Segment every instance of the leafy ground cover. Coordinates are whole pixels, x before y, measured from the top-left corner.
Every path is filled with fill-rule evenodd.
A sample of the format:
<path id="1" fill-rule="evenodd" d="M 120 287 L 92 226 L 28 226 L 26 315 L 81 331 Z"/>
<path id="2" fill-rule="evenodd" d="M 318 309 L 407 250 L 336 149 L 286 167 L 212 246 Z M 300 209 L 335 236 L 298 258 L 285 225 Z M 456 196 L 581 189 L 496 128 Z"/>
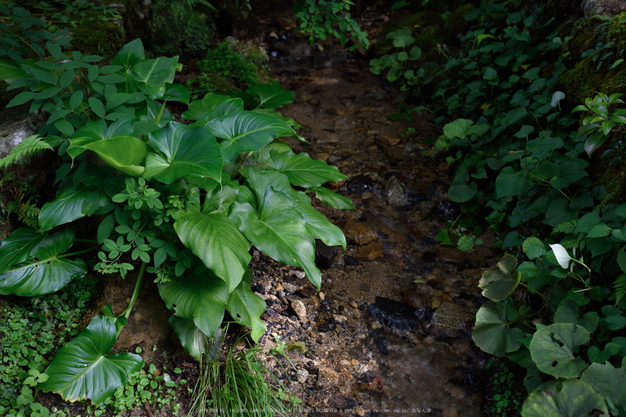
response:
<path id="1" fill-rule="evenodd" d="M 483 351 L 508 358 L 527 369 L 524 384 L 529 395 L 522 408 L 522 415 L 571 415 L 599 410 L 607 415 L 623 413 L 626 405 L 623 390 L 625 358 L 624 343 L 624 283 L 626 279 L 623 229 L 625 208 L 619 196 L 622 183 L 616 176 L 598 174 L 597 168 L 621 166 L 623 111 L 619 93 L 604 90 L 580 103 L 568 102 L 566 93 L 555 88 L 568 68 L 564 60 L 570 53 L 572 35 L 560 33 L 540 4 L 535 10 L 524 3 L 486 1 L 464 17 L 473 25 L 461 38 L 461 51 L 445 61 L 435 75 L 434 102 L 414 110 L 432 109 L 442 122 L 452 120 L 443 127 L 443 134 L 434 144 L 435 150 L 448 151 L 447 161 L 455 166 L 456 173 L 449 190 L 450 199 L 461 204 L 463 215 L 437 236 L 443 244 L 454 245 L 464 250 L 472 249 L 486 229 L 496 235 L 505 254 L 498 264 L 484 273 L 479 285 L 489 300 L 478 311 L 472 338 Z M 408 29 L 388 34 L 398 52 L 372 61 L 373 71 L 387 71 L 387 79 L 404 83 L 402 87 L 418 96 L 425 85 L 426 64 L 414 71 L 421 53 Z M 612 43 L 599 42 L 592 48 L 583 52 L 579 59 L 591 56 L 598 70 L 603 65 L 611 71 L 619 71 L 623 60 L 611 50 Z M 597 35 L 603 41 L 606 32 Z M 584 112 L 580 122 L 577 112 Z"/>

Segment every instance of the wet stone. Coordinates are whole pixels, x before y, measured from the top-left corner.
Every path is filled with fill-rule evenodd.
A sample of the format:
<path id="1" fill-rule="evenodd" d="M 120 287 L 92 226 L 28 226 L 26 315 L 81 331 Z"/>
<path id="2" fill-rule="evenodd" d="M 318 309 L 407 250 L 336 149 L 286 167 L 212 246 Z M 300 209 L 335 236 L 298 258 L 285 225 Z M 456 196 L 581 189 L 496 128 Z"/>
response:
<path id="1" fill-rule="evenodd" d="M 381 242 L 372 242 L 364 246 L 357 248 L 356 253 L 357 258 L 366 259 L 372 261 L 381 258 L 384 254 L 384 248 Z"/>
<path id="2" fill-rule="evenodd" d="M 374 231 L 370 230 L 362 223 L 353 220 L 349 220 L 344 228 L 344 232 L 347 238 L 355 242 L 359 245 L 366 245 L 379 239 L 378 235 Z"/>
<path id="3" fill-rule="evenodd" d="M 338 252 L 339 246 L 329 246 L 320 241 L 317 243 L 316 248 L 315 263 L 319 268 L 323 269 L 327 269 L 331 267 L 336 257 Z"/>
<path id="4" fill-rule="evenodd" d="M 450 247 L 440 247 L 438 251 L 438 255 L 441 260 L 445 262 L 460 263 L 464 262 L 465 258 L 465 253 L 458 248 Z"/>
<path id="5" fill-rule="evenodd" d="M 371 316 L 378 320 L 382 324 L 388 327 L 395 328 L 399 330 L 411 330 L 430 315 L 429 310 L 425 308 L 417 310 L 411 307 L 407 303 L 392 300 L 384 297 L 377 296 L 374 304 L 368 305 L 367 309 Z"/>
<path id="6" fill-rule="evenodd" d="M 293 284 L 285 282 L 282 283 L 284 284 L 282 284 L 286 292 L 290 294 L 294 294 L 298 289 L 298 285 Z"/>
<path id="7" fill-rule="evenodd" d="M 389 180 L 386 185 L 385 190 L 385 196 L 388 204 L 394 207 L 404 206 L 408 204 L 408 199 L 406 195 L 405 190 L 400 180 L 396 176 L 392 176 Z"/>
<path id="8" fill-rule="evenodd" d="M 475 319 L 475 312 L 465 307 L 456 304 L 452 302 L 442 302 L 433 315 L 429 326 L 429 330 L 436 335 L 447 336 L 458 336 L 469 331 L 474 323 Z"/>
<path id="9" fill-rule="evenodd" d="M 316 385 L 316 389 L 319 390 L 327 389 L 339 383 L 339 374 L 331 368 L 324 366 L 320 366 L 318 370 L 318 379 Z"/>
<path id="10" fill-rule="evenodd" d="M 303 324 L 307 322 L 307 313 L 306 308 L 303 302 L 299 300 L 291 300 L 291 306 L 299 320 Z"/>
<path id="11" fill-rule="evenodd" d="M 384 355 L 389 355 L 389 350 L 387 346 L 387 341 L 385 337 L 383 336 L 378 336 L 374 338 L 374 343 L 379 352 Z"/>

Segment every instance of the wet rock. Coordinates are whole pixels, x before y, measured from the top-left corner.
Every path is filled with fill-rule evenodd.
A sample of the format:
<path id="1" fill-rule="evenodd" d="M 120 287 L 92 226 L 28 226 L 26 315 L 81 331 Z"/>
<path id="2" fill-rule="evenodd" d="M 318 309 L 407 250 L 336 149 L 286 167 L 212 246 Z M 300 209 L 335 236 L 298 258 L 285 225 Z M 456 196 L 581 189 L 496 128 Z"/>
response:
<path id="1" fill-rule="evenodd" d="M 294 271 L 293 274 L 299 279 L 303 279 L 307 276 L 306 275 L 303 271 L 297 270 L 299 271 Z"/>
<path id="2" fill-rule="evenodd" d="M 261 294 L 265 294 L 265 286 L 261 284 L 255 284 L 252 289 L 253 291 Z"/>
<path id="3" fill-rule="evenodd" d="M 369 99 L 377 101 L 379 101 L 383 99 L 387 93 L 385 90 L 381 89 L 377 89 L 377 90 L 371 92 L 364 95 L 363 98 L 365 99 Z"/>
<path id="4" fill-rule="evenodd" d="M 441 260 L 445 262 L 455 263 L 459 264 L 464 262 L 465 258 L 465 253 L 459 249 L 452 247 L 440 247 L 438 250 L 438 255 Z"/>
<path id="5" fill-rule="evenodd" d="M 429 329 L 433 334 L 443 336 L 458 336 L 469 331 L 474 323 L 475 319 L 475 313 L 467 308 L 456 304 L 452 302 L 443 302 L 433 315 L 430 322 Z"/>
<path id="6" fill-rule="evenodd" d="M 395 328 L 401 330 L 411 330 L 419 324 L 422 320 L 427 319 L 430 313 L 428 309 L 424 308 L 417 310 L 411 307 L 407 303 L 392 300 L 384 297 L 377 296 L 374 304 L 368 305 L 367 309 L 371 316 L 378 320 L 382 324 L 388 327 Z"/>
<path id="7" fill-rule="evenodd" d="M 350 266 L 357 266 L 362 264 L 355 258 L 350 256 L 345 256 L 343 257 L 344 263 L 345 265 Z"/>
<path id="8" fill-rule="evenodd" d="M 344 315 L 334 315 L 333 317 L 336 322 L 340 323 L 344 323 L 348 320 L 346 316 Z"/>
<path id="9" fill-rule="evenodd" d="M 348 53 L 346 50 L 337 48 L 330 48 L 319 52 L 314 56 L 314 60 L 313 64 L 314 68 L 319 69 L 325 69 L 332 68 L 341 64 L 347 61 L 348 57 Z"/>
<path id="10" fill-rule="evenodd" d="M 322 390 L 327 389 L 338 384 L 340 376 L 337 372 L 330 368 L 326 366 L 320 366 L 318 370 L 318 379 L 316 385 L 316 390 Z"/>
<path id="11" fill-rule="evenodd" d="M 389 355 L 389 350 L 387 346 L 387 339 L 383 336 L 378 336 L 374 338 L 374 343 L 379 352 L 384 355 Z"/>
<path id="12" fill-rule="evenodd" d="M 356 253 L 357 258 L 366 259 L 372 261 L 381 258 L 384 254 L 384 248 L 381 242 L 372 242 L 364 246 L 357 248 Z"/>
<path id="13" fill-rule="evenodd" d="M 40 115 L 36 113 L 28 114 L 27 108 L 22 107 L 15 109 L 13 108 L 4 110 L 0 114 L 0 158 L 6 157 L 14 147 L 29 137 L 35 134 L 39 129 L 45 125 L 47 113 Z"/>
<path id="14" fill-rule="evenodd" d="M 611 17 L 616 15 L 621 12 L 626 10 L 626 0 L 583 0 L 581 7 L 586 18 L 593 16 Z"/>
<path id="15" fill-rule="evenodd" d="M 318 331 L 321 333 L 326 333 L 330 331 L 335 330 L 337 322 L 336 322 L 334 318 L 332 319 L 326 323 L 322 324 L 318 327 Z"/>
<path id="16" fill-rule="evenodd" d="M 315 264 L 321 269 L 327 269 L 331 267 L 337 255 L 340 246 L 329 246 L 320 241 L 316 245 Z"/>
<path id="17" fill-rule="evenodd" d="M 347 186 L 349 192 L 354 193 L 362 193 L 368 191 L 372 191 L 374 186 L 374 182 L 371 177 L 366 175 L 360 174 L 351 178 Z"/>
<path id="18" fill-rule="evenodd" d="M 404 187 L 401 182 L 396 176 L 392 176 L 388 181 L 385 188 L 385 197 L 388 204 L 394 207 L 404 206 L 408 204 L 408 199 Z"/>
<path id="19" fill-rule="evenodd" d="M 355 242 L 359 245 L 366 245 L 379 239 L 378 235 L 373 231 L 368 229 L 364 224 L 351 219 L 347 223 L 343 229 L 345 234 L 347 238 Z"/>
<path id="20" fill-rule="evenodd" d="M 291 306 L 294 311 L 300 322 L 304 324 L 307 323 L 307 313 L 306 308 L 303 302 L 299 300 L 291 300 Z"/>

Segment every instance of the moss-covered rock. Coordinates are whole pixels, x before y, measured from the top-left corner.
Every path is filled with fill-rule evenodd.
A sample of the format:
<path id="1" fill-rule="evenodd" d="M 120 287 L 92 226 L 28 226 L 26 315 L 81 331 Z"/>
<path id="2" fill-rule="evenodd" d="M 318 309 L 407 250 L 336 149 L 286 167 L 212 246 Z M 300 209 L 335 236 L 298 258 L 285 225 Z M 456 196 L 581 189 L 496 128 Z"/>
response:
<path id="1" fill-rule="evenodd" d="M 80 51 L 84 54 L 95 54 L 106 58 L 114 56 L 125 43 L 125 37 L 121 29 L 114 21 L 111 20 L 107 21 L 96 21 L 92 22 L 88 25 L 80 25 L 70 30 L 73 37 L 72 42 L 74 49 Z"/>

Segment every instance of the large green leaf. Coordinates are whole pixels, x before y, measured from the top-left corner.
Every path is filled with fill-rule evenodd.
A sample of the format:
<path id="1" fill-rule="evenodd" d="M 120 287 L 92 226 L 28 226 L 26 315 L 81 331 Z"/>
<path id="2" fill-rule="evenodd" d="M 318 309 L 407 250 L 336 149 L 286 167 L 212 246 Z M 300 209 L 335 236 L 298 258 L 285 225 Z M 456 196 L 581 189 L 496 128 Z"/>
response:
<path id="1" fill-rule="evenodd" d="M 304 192 L 291 192 L 289 196 L 292 201 L 304 219 L 308 231 L 314 238 L 322 240 L 326 245 L 331 246 L 341 245 L 345 250 L 346 246 L 346 241 L 345 236 L 340 228 L 334 225 L 322 214 L 315 209 L 311 204 L 310 198 Z"/>
<path id="2" fill-rule="evenodd" d="M 94 151 L 103 160 L 111 166 L 127 174 L 134 176 L 141 176 L 144 172 L 145 168 L 142 164 L 146 157 L 148 150 L 146 143 L 135 137 L 131 136 L 117 136 L 111 138 L 83 145 L 84 148 Z"/>
<path id="3" fill-rule="evenodd" d="M 98 208 L 104 206 L 109 200 L 104 192 L 93 187 L 87 187 L 77 188 L 72 185 L 70 181 L 63 181 L 54 201 L 44 204 L 39 215 L 40 231 L 47 231 L 56 226 L 74 221 L 79 218 L 93 214 Z"/>
<path id="4" fill-rule="evenodd" d="M 581 358 L 575 357 L 574 350 L 577 347 L 584 344 L 589 340 L 590 334 L 584 327 L 571 323 L 556 323 L 540 329 L 536 331 L 530 344 L 531 357 L 541 371 L 550 375 L 561 378 L 578 378 L 587 365 Z"/>
<path id="5" fill-rule="evenodd" d="M 246 90 L 249 93 L 257 97 L 259 101 L 259 107 L 263 107 L 267 109 L 273 110 L 291 103 L 295 97 L 296 93 L 284 90 L 280 84 L 275 84 L 271 85 L 265 84 L 258 84 Z"/>
<path id="6" fill-rule="evenodd" d="M 547 390 L 535 390 L 527 399 L 523 404 L 522 413 L 522 417 L 586 417 L 592 415 L 594 410 L 598 410 L 605 416 L 609 415 L 605 404 L 602 397 L 596 393 L 590 385 L 584 382 L 576 380 L 568 380 L 563 382 L 560 391 L 555 387 Z"/>
<path id="7" fill-rule="evenodd" d="M 253 245 L 274 259 L 287 265 L 298 266 L 302 267 L 310 281 L 319 288 L 321 284 L 321 274 L 314 261 L 315 257 L 314 240 L 307 228 L 303 217 L 295 208 L 287 195 L 268 186 L 261 195 L 257 195 L 259 202 L 259 209 L 258 213 L 249 203 L 234 203 L 230 217 Z"/>
<path id="8" fill-rule="evenodd" d="M 551 180 L 550 183 L 554 188 L 560 189 L 564 188 L 577 181 L 589 175 L 588 174 L 581 165 L 576 162 L 572 161 L 566 161 L 559 163 L 559 175 Z"/>
<path id="9" fill-rule="evenodd" d="M 573 323 L 584 327 L 588 332 L 592 333 L 597 328 L 599 321 L 597 312 L 588 312 L 581 318 L 578 317 L 578 313 L 579 305 L 574 299 L 567 299 L 562 301 L 557 310 L 554 316 L 554 323 Z"/>
<path id="10" fill-rule="evenodd" d="M 135 39 L 122 47 L 116 55 L 112 61 L 112 65 L 120 65 L 127 70 L 129 70 L 135 65 L 144 59 L 145 59 L 145 54 L 143 45 L 140 39 Z"/>
<path id="11" fill-rule="evenodd" d="M 20 228 L 13 231 L 9 237 L 4 240 L 0 246 L 0 274 L 5 272 L 15 265 L 26 260 L 28 257 L 32 249 L 44 239 L 47 235 L 38 232 L 30 228 Z"/>
<path id="12" fill-rule="evenodd" d="M 51 293 L 63 287 L 74 279 L 85 275 L 87 271 L 85 263 L 79 259 L 73 261 L 60 256 L 72 246 L 74 239 L 74 232 L 67 229 L 46 237 L 30 252 L 30 256 L 24 261 L 14 266 L 0 275 L 0 294 L 6 295 L 13 294 L 21 296 L 34 296 Z"/>
<path id="13" fill-rule="evenodd" d="M 195 324 L 193 320 L 185 319 L 179 317 L 174 314 L 170 316 L 169 322 L 176 333 L 183 347 L 195 358 L 199 361 L 203 360 L 201 356 L 207 353 L 211 344 L 210 338 L 203 333 Z"/>
<path id="14" fill-rule="evenodd" d="M 321 160 L 315 160 L 305 153 L 296 154 L 291 152 L 281 152 L 274 151 L 270 152 L 271 158 L 270 165 L 277 169 L 278 171 L 287 175 L 291 184 L 301 187 L 308 188 L 320 186 L 328 181 L 341 181 L 348 178 L 345 175 L 341 174 L 337 168 Z"/>
<path id="15" fill-rule="evenodd" d="M 252 293 L 251 288 L 252 272 L 248 269 L 243 279 L 238 287 L 229 296 L 227 308 L 234 320 L 239 324 L 247 326 L 251 328 L 251 336 L 254 341 L 258 341 L 265 332 L 266 328 L 264 322 L 260 320 L 260 315 L 266 310 L 266 304 L 260 297 Z"/>
<path id="16" fill-rule="evenodd" d="M 125 384 L 129 374 L 141 370 L 144 360 L 139 356 L 128 352 L 112 355 L 108 355 L 116 339 L 116 325 L 110 320 L 102 316 L 96 316 L 85 330 L 74 339 L 59 350 L 55 358 L 45 371 L 50 377 L 38 387 L 44 391 L 58 393 L 66 401 L 74 402 L 89 399 L 96 405 L 102 404 L 106 399 L 112 396 L 116 389 Z"/>
<path id="17" fill-rule="evenodd" d="M 212 93 L 208 93 L 200 100 L 196 100 L 191 102 L 187 111 L 183 112 L 182 117 L 185 120 L 197 120 L 204 116 L 207 113 L 211 112 L 224 103 L 230 103 L 225 107 L 230 107 L 230 105 L 234 105 L 242 111 L 243 111 L 243 101 L 238 98 L 232 98 L 228 96 Z M 226 115 L 225 113 L 220 116 Z"/>
<path id="18" fill-rule="evenodd" d="M 149 153 L 146 160 L 146 170 L 144 176 L 148 178 L 154 177 L 160 181 L 170 184 L 179 178 L 184 178 L 191 175 L 195 175 L 205 178 L 212 178 L 221 183 L 222 169 L 222 158 L 220 149 L 214 136 L 204 128 L 198 127 L 190 127 L 180 123 L 170 122 L 166 127 L 150 133 L 150 146 L 161 153 Z"/>
<path id="19" fill-rule="evenodd" d="M 87 148 L 91 144 L 96 143 L 105 139 L 109 139 L 120 136 L 124 137 L 129 136 L 133 133 L 133 118 L 130 116 L 119 117 L 112 125 L 108 127 L 105 121 L 101 119 L 89 122 L 75 132 L 70 141 L 70 146 L 67 153 L 74 159 Z"/>
<path id="20" fill-rule="evenodd" d="M 588 383 L 602 398 L 608 398 L 611 402 L 619 411 L 619 415 L 626 411 L 626 369 L 622 368 L 616 368 L 608 362 L 605 364 L 592 363 L 582 374 L 580 381 Z"/>
<path id="21" fill-rule="evenodd" d="M 277 137 L 290 137 L 297 136 L 292 128 L 286 123 L 276 118 L 251 112 L 242 112 L 240 113 L 231 113 L 222 118 L 213 120 L 207 124 L 206 128 L 216 136 L 224 140 L 220 142 L 224 163 L 228 163 L 237 157 L 240 153 L 245 152 L 256 151 L 269 143 Z"/>
<path id="22" fill-rule="evenodd" d="M 225 283 L 208 270 L 203 270 L 188 276 L 177 277 L 167 283 L 158 285 L 159 293 L 169 309 L 174 311 L 178 317 L 194 321 L 195 325 L 206 335 L 210 337 L 221 324 L 228 299 L 228 291 Z"/>
<path id="23" fill-rule="evenodd" d="M 190 248 L 194 254 L 201 258 L 206 266 L 221 279 L 226 283 L 230 294 L 240 283 L 251 257 L 249 254 L 250 244 L 231 220 L 218 210 L 210 213 L 180 213 L 174 225 L 176 232 L 184 245 Z"/>
<path id="24" fill-rule="evenodd" d="M 533 184 L 528 178 L 528 175 L 522 171 L 515 171 L 510 165 L 502 169 L 495 182 L 496 188 L 497 199 L 512 197 L 520 195 L 532 188 Z"/>
<path id="25" fill-rule="evenodd" d="M 159 99 L 163 98 L 167 90 L 166 83 L 171 84 L 173 83 L 176 70 L 176 66 L 178 62 L 178 57 L 167 58 L 163 57 L 143 61 L 133 66 L 131 72 L 134 79 L 143 93 L 155 99 Z"/>
<path id="26" fill-rule="evenodd" d="M 27 72 L 17 63 L 12 61 L 0 60 L 0 78 L 9 84 L 18 79 L 23 78 L 28 78 L 29 76 Z"/>
<path id="27" fill-rule="evenodd" d="M 486 297 L 494 301 L 502 301 L 510 295 L 515 289 L 519 285 L 521 274 L 515 269 L 517 265 L 517 261 L 514 256 L 507 254 L 496 264 L 496 270 L 492 269 L 485 271 L 479 283 L 479 287 L 483 290 L 482 294 Z"/>
<path id="28" fill-rule="evenodd" d="M 329 206 L 337 209 L 346 210 L 355 209 L 350 199 L 334 192 L 325 188 L 321 187 L 316 189 L 315 188 L 316 197 L 323 203 Z"/>
<path id="29" fill-rule="evenodd" d="M 505 308 L 502 304 L 491 301 L 488 301 L 482 305 L 476 315 L 476 323 L 472 333 L 472 337 L 477 346 L 486 352 L 498 356 L 504 356 L 505 353 L 514 352 L 521 346 L 521 341 L 524 336 L 523 331 L 517 328 L 509 329 L 507 324 Z"/>

